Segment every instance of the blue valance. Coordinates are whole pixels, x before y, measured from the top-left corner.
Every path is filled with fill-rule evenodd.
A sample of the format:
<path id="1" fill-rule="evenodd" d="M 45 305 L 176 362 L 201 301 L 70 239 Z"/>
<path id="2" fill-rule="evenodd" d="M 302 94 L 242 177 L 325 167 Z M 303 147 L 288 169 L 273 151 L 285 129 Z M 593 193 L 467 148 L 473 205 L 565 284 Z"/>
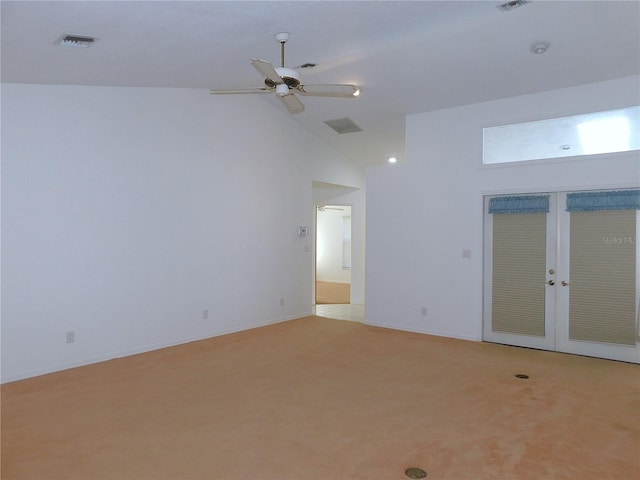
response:
<path id="1" fill-rule="evenodd" d="M 504 214 L 527 213 L 549 213 L 549 195 L 530 195 L 528 196 L 508 196 L 494 197 L 490 199 L 488 212 L 491 214 Z"/>
<path id="2" fill-rule="evenodd" d="M 633 190 L 604 191 L 596 192 L 580 192 L 567 194 L 566 210 L 570 212 L 577 211 L 623 210 L 633 210 L 640 209 L 640 188 Z"/>

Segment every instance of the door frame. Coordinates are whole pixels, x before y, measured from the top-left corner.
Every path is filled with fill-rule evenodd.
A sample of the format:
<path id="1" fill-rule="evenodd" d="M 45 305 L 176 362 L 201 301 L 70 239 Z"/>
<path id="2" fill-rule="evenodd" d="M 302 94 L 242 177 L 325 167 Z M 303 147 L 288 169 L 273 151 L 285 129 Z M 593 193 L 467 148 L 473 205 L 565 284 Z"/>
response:
<path id="1" fill-rule="evenodd" d="M 556 293 L 557 302 L 555 316 L 563 320 L 556 323 L 557 351 L 565 353 L 637 363 L 640 363 L 640 347 L 638 334 L 640 310 L 640 245 L 637 240 L 640 232 L 640 210 L 636 210 L 636 277 L 635 281 L 636 287 L 636 345 L 627 345 L 571 339 L 569 335 L 569 318 L 570 272 L 569 258 L 570 254 L 570 234 L 561 231 L 558 240 L 558 271 L 563 273 L 563 278 L 559 278 L 559 281 L 566 280 L 569 284 L 567 289 L 559 284 Z M 577 191 L 557 191 L 558 205 L 566 205 L 566 198 L 568 193 L 572 193 Z M 558 225 L 559 229 L 566 231 L 570 230 L 570 214 L 567 214 L 563 223 Z M 588 191 L 598 191 L 595 189 L 579 190 L 577 192 Z M 623 190 L 614 188 L 608 188 L 605 190 Z"/>
<path id="2" fill-rule="evenodd" d="M 638 240 L 640 232 L 640 211 L 636 211 L 636 326 L 638 334 L 636 345 L 618 345 L 596 342 L 569 339 L 569 288 L 562 288 L 560 282 L 566 279 L 570 285 L 569 242 L 570 215 L 560 215 L 562 205 L 566 204 L 567 193 L 624 189 L 628 187 L 607 187 L 598 188 L 565 189 L 554 191 L 511 191 L 507 193 L 483 193 L 483 341 L 589 356 L 636 363 L 640 363 L 640 301 L 640 244 Z M 492 247 L 493 225 L 492 215 L 488 214 L 488 202 L 491 197 L 507 195 L 546 195 L 551 195 L 546 227 L 554 230 L 547 232 L 547 280 L 552 279 L 556 281 L 556 286 L 547 288 L 545 308 L 545 337 L 538 337 L 495 332 L 491 331 L 492 305 L 492 268 L 493 254 Z M 549 268 L 554 268 L 555 275 L 549 275 Z M 548 264 L 551 258 L 553 265 Z"/>
<path id="3" fill-rule="evenodd" d="M 492 240 L 493 234 L 493 214 L 487 214 L 490 197 L 502 196 L 511 194 L 484 195 L 483 202 L 484 238 L 483 255 L 484 259 L 483 270 L 483 341 L 547 350 L 556 350 L 557 345 L 556 338 L 556 327 L 554 323 L 555 307 L 555 297 L 552 287 L 547 284 L 545 292 L 545 336 L 520 335 L 501 332 L 494 332 L 491 327 L 492 310 L 493 258 Z M 537 192 L 533 193 L 518 193 L 525 195 L 550 195 L 549 202 L 549 210 L 546 223 L 547 227 L 546 262 L 545 269 L 547 273 L 546 280 L 555 280 L 557 276 L 557 269 L 555 265 L 558 257 L 557 242 L 554 235 L 549 235 L 549 231 L 556 228 L 557 222 L 555 199 L 553 193 L 545 192 Z M 549 275 L 549 269 L 553 269 L 555 273 Z"/>

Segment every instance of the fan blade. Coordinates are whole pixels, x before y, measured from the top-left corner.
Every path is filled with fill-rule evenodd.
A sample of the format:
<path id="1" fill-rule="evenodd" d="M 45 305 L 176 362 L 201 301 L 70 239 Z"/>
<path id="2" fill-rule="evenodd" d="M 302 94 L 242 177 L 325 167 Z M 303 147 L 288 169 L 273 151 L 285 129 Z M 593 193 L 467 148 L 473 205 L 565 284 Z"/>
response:
<path id="1" fill-rule="evenodd" d="M 310 96 L 338 97 L 345 98 L 352 98 L 358 96 L 360 92 L 360 90 L 358 86 L 351 84 L 318 84 L 304 85 L 300 84 L 296 88 L 299 94 Z"/>
<path id="2" fill-rule="evenodd" d="M 287 94 L 289 95 L 279 96 L 279 97 L 289 112 L 289 113 L 293 114 L 300 113 L 304 111 L 304 106 L 296 96 L 292 94 Z"/>
<path id="3" fill-rule="evenodd" d="M 266 93 L 270 93 L 274 91 L 274 88 L 262 87 L 247 89 L 241 89 L 219 90 L 213 90 L 215 89 L 210 90 L 210 94 L 245 94 Z"/>
<path id="4" fill-rule="evenodd" d="M 257 59 L 252 59 L 251 62 L 255 69 L 263 76 L 275 84 L 282 84 L 283 81 L 275 69 L 270 63 L 263 60 Z"/>

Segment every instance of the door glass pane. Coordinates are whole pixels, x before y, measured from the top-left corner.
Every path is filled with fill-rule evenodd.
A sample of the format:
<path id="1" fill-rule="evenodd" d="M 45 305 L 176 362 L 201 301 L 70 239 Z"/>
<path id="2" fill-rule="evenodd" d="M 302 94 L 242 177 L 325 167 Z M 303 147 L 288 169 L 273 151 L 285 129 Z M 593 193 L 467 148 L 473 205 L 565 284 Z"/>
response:
<path id="1" fill-rule="evenodd" d="M 545 337 L 545 303 L 547 215 L 543 213 L 526 213 L 524 214 L 493 214 L 493 257 L 492 298 L 492 331 Z"/>
<path id="2" fill-rule="evenodd" d="M 636 295 L 636 210 L 623 210 L 619 211 L 600 211 L 570 212 L 570 270 L 569 335 L 570 339 L 628 345 L 635 345 L 636 339 L 635 317 L 636 313 L 635 301 Z"/>

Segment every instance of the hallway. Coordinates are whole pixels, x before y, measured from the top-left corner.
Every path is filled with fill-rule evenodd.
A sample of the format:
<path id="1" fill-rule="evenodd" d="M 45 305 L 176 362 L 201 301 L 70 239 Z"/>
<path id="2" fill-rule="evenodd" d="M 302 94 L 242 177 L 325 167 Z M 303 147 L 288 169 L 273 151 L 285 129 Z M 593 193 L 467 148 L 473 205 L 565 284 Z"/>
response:
<path id="1" fill-rule="evenodd" d="M 365 317 L 365 312 L 364 305 L 360 304 L 322 304 L 313 306 L 313 314 L 317 316 L 334 319 L 354 321 L 364 323 Z"/>

